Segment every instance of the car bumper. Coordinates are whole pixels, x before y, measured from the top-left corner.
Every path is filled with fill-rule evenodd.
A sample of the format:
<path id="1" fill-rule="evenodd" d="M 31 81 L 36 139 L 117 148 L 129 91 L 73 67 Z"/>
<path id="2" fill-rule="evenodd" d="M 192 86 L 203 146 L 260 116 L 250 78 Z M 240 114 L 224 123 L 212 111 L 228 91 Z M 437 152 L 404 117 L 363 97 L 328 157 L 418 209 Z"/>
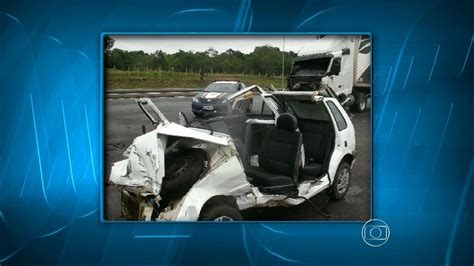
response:
<path id="1" fill-rule="evenodd" d="M 192 105 L 192 109 L 193 113 L 195 113 L 203 115 L 208 114 L 223 114 L 227 113 L 228 109 L 226 104 L 221 104 L 223 103 L 217 104 L 209 104 L 198 102 L 193 102 Z"/>

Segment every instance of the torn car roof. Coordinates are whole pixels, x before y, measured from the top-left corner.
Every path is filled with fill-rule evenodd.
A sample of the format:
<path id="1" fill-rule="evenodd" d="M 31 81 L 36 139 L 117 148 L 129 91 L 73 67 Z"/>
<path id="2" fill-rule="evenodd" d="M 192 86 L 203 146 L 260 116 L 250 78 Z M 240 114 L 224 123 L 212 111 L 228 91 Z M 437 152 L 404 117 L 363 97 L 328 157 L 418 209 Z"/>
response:
<path id="1" fill-rule="evenodd" d="M 210 131 L 204 129 L 192 128 L 186 127 L 173 122 L 168 124 L 163 124 L 157 127 L 157 132 L 164 135 L 191 138 L 222 145 L 229 146 L 229 136 L 215 131 L 213 135 L 210 134 Z"/>

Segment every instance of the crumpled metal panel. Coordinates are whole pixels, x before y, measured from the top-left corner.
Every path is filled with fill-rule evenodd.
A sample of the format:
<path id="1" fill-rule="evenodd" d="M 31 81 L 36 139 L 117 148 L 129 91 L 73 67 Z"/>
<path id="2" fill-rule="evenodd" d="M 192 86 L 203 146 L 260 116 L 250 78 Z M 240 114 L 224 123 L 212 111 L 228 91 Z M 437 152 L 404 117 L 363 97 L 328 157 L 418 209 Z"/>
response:
<path id="1" fill-rule="evenodd" d="M 110 181 L 118 185 L 140 187 L 151 193 L 158 195 L 160 191 L 162 180 L 165 174 L 164 167 L 164 155 L 166 148 L 167 136 L 174 136 L 195 139 L 228 147 L 230 138 L 226 135 L 217 132 L 212 135 L 206 130 L 185 127 L 175 123 L 160 123 L 156 129 L 134 139 L 133 143 L 129 147 L 124 154 L 125 159 L 117 162 L 113 164 L 110 177 Z"/>
<path id="2" fill-rule="evenodd" d="M 158 136 L 158 128 L 152 131 L 135 138 L 131 146 L 125 151 L 124 155 L 127 159 L 114 163 L 111 170 L 110 181 L 118 185 L 141 187 L 154 194 L 159 194 L 161 187 L 162 180 L 164 176 L 164 150 L 166 146 L 167 136 Z"/>
<path id="3" fill-rule="evenodd" d="M 220 161 L 224 160 L 224 161 L 216 165 L 201 179 L 196 183 L 182 200 L 179 205 L 180 207 L 178 211 L 174 213 L 177 217 L 172 217 L 176 220 L 186 221 L 187 220 L 197 220 L 197 219 L 202 207 L 209 198 L 218 195 L 231 195 L 236 196 L 250 192 L 251 185 L 246 178 L 242 165 L 236 155 L 224 155 L 224 153 L 228 153 L 229 148 L 226 147 L 223 151 L 216 153 L 211 160 Z"/>
<path id="4" fill-rule="evenodd" d="M 210 131 L 202 129 L 186 127 L 172 122 L 167 124 L 160 124 L 157 128 L 157 132 L 162 135 L 166 135 L 173 136 L 191 138 L 201 140 L 221 145 L 228 146 L 230 138 L 228 135 L 219 132 L 215 132 L 211 136 Z"/>

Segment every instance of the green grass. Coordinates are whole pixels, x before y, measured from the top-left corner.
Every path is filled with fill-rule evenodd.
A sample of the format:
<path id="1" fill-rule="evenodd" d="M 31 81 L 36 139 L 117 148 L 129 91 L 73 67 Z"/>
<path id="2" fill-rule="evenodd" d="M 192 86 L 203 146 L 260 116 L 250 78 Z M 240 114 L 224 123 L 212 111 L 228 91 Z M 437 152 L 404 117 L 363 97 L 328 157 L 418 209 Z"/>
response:
<path id="1" fill-rule="evenodd" d="M 124 71 L 113 69 L 105 69 L 105 88 L 108 89 L 150 89 L 195 88 L 204 88 L 216 79 L 223 78 L 230 78 L 239 79 L 247 85 L 247 86 L 255 84 L 259 85 L 261 87 L 269 87 L 272 83 L 276 88 L 281 87 L 281 76 L 275 77 L 276 76 L 269 77 L 254 75 L 228 74 L 212 74 L 208 73 L 204 75 L 204 80 L 200 81 L 199 73 L 190 73 L 159 71 Z"/>

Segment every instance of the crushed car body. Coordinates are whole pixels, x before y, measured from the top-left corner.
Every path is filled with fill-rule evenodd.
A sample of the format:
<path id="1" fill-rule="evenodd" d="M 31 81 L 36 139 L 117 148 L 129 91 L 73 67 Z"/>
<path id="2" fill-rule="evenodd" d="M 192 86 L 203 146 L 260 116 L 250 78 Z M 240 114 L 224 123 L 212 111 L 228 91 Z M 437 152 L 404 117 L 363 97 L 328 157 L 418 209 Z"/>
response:
<path id="1" fill-rule="evenodd" d="M 356 159 L 354 130 L 350 119 L 336 99 L 329 97 L 322 92 L 270 92 L 254 85 L 228 96 L 230 114 L 196 123 L 191 122 L 180 112 L 180 124 L 169 122 L 150 99 L 138 99 L 137 103 L 157 128 L 136 138 L 124 154 L 125 159 L 113 164 L 109 181 L 121 187 L 122 193 L 122 213 L 127 219 L 142 220 L 192 221 L 201 220 L 229 221 L 242 219 L 239 211 L 247 208 L 298 205 L 328 188 L 335 199 L 343 198 L 349 186 L 351 168 Z M 239 109 L 241 102 L 250 100 L 254 103 L 250 112 Z"/>
<path id="2" fill-rule="evenodd" d="M 168 122 L 159 124 L 156 129 L 136 138 L 123 155 L 128 158 L 113 164 L 110 180 L 114 183 L 121 185 L 142 187 L 145 191 L 149 191 L 150 193 L 159 194 L 160 189 L 164 172 L 164 153 L 167 144 L 168 136 L 172 136 L 192 139 L 224 146 L 229 146 L 229 137 L 224 135 L 220 136 L 210 135 L 198 129 L 192 129 L 173 123 Z"/>

